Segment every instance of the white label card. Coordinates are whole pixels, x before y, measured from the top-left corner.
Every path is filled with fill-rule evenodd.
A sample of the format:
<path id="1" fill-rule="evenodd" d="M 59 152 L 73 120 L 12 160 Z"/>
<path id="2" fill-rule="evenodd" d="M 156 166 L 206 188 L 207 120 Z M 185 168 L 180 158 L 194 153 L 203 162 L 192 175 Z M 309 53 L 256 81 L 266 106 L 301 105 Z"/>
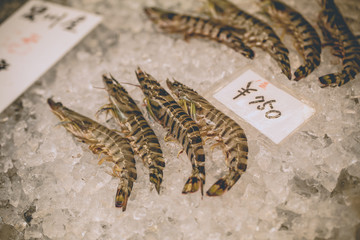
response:
<path id="1" fill-rule="evenodd" d="M 279 143 L 315 113 L 315 110 L 282 90 L 276 87 L 253 71 L 248 70 L 212 96 L 235 113 L 253 126 L 275 143 Z"/>
<path id="2" fill-rule="evenodd" d="M 43 1 L 33 0 L 28 2 L 7 19 L 0 27 L 0 113 L 53 65 L 69 50 L 76 44 L 101 21 L 101 17 L 96 15 L 76 10 L 56 4 Z"/>

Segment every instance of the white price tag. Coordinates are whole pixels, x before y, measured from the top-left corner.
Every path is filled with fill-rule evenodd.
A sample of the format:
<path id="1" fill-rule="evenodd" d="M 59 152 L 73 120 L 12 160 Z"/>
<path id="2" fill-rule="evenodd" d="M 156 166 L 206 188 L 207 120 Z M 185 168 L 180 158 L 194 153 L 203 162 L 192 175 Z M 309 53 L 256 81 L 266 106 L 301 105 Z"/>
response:
<path id="1" fill-rule="evenodd" d="M 101 21 L 101 17 L 96 15 L 76 10 L 49 2 L 34 0 L 28 2 L 5 21 L 0 27 L 0 113 L 54 64 L 69 50 L 97 25 Z"/>
<path id="2" fill-rule="evenodd" d="M 240 76 L 212 96 L 257 129 L 277 144 L 279 143 L 315 113 L 315 110 L 282 90 L 276 87 L 253 71 L 248 70 Z"/>

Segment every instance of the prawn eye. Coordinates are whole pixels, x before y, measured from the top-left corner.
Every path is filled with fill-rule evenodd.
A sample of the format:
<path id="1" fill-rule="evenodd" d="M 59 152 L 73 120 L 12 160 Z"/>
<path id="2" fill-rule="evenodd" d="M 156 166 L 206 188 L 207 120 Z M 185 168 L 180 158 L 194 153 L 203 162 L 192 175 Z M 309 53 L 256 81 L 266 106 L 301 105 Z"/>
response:
<path id="1" fill-rule="evenodd" d="M 163 19 L 167 19 L 172 20 L 176 14 L 172 13 L 168 13 L 168 14 L 163 16 Z"/>

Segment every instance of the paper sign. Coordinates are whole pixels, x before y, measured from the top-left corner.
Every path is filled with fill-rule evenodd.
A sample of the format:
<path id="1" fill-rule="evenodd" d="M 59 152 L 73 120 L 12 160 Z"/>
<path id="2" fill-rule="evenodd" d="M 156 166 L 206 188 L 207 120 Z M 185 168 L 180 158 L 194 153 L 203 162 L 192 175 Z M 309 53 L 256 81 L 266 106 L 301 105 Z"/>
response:
<path id="1" fill-rule="evenodd" d="M 315 110 L 282 90 L 276 87 L 253 71 L 248 70 L 240 76 L 212 96 L 236 114 L 245 120 L 277 144 L 279 143 L 309 118 L 315 111 Z"/>
<path id="2" fill-rule="evenodd" d="M 17 11 L 0 26 L 0 113 L 54 64 L 69 50 L 76 44 L 101 21 L 101 17 L 96 15 L 76 10 L 49 2 L 39 1 L 29 1 Z"/>

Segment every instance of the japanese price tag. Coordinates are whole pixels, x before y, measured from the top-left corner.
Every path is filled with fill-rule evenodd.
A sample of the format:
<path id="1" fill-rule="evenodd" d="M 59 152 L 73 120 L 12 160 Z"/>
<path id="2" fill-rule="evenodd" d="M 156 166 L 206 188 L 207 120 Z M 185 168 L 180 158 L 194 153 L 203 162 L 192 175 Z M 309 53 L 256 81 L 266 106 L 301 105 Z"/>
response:
<path id="1" fill-rule="evenodd" d="M 0 27 L 0 113 L 24 91 L 43 74 L 88 33 L 101 21 L 101 17 L 96 15 L 73 9 L 45 1 L 31 0 L 24 5 L 4 22 Z"/>
<path id="2" fill-rule="evenodd" d="M 277 144 L 280 142 L 314 114 L 316 110 L 295 98 L 291 95 L 276 87 L 253 71 L 249 69 L 212 96 L 257 129 Z"/>

